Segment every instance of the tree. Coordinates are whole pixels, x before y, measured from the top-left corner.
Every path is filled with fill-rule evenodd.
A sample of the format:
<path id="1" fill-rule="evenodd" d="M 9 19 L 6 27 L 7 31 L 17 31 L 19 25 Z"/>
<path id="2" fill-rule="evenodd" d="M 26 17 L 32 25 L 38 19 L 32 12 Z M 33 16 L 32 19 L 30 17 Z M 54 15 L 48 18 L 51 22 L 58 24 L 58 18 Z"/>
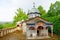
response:
<path id="1" fill-rule="evenodd" d="M 60 2 L 57 1 L 53 4 L 51 4 L 50 9 L 49 8 L 47 15 L 48 13 L 48 17 L 51 17 L 60 15 Z"/>
<path id="2" fill-rule="evenodd" d="M 14 17 L 14 22 L 17 22 L 22 20 L 26 20 L 28 18 L 25 12 L 22 12 L 24 11 L 20 8 L 18 9 L 17 10 L 16 15 Z"/>
<path id="3" fill-rule="evenodd" d="M 55 22 L 54 20 L 54 33 L 58 34 L 59 36 L 60 34 L 60 16 L 57 16 L 55 20 L 54 18 Z"/>
<path id="4" fill-rule="evenodd" d="M 44 19 L 48 20 L 53 23 L 54 29 L 54 33 L 58 34 L 59 36 L 60 34 L 60 2 L 57 1 L 53 4 L 51 4 L 50 9 L 49 9 L 47 14 L 47 18 Z"/>
<path id="5" fill-rule="evenodd" d="M 42 6 L 38 6 L 38 9 L 42 17 L 43 16 L 47 13 L 46 12 L 43 8 Z"/>

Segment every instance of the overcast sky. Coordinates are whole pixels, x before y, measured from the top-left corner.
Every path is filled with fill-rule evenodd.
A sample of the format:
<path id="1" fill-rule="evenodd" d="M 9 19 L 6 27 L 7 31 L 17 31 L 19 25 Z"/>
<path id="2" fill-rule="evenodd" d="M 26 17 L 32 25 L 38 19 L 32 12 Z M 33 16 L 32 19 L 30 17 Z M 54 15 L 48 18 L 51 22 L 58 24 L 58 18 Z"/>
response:
<path id="1" fill-rule="evenodd" d="M 13 21 L 13 18 L 15 14 L 16 10 L 16 9 L 21 8 L 25 11 L 27 12 L 29 8 L 30 9 L 31 9 L 33 5 L 33 2 L 35 2 L 36 9 L 39 5 L 43 6 L 43 7 L 47 12 L 49 8 L 51 3 L 55 3 L 56 1 L 60 1 L 58 0 L 0 0 L 0 21 Z"/>

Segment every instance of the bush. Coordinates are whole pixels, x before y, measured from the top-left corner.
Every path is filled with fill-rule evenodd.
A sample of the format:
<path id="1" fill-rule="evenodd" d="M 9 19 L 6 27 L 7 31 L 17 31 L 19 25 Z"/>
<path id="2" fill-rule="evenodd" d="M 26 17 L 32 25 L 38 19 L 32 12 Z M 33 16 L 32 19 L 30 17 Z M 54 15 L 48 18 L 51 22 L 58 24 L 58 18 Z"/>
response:
<path id="1" fill-rule="evenodd" d="M 1 25 L 0 23 L 0 29 L 4 28 L 3 27 L 2 23 Z"/>

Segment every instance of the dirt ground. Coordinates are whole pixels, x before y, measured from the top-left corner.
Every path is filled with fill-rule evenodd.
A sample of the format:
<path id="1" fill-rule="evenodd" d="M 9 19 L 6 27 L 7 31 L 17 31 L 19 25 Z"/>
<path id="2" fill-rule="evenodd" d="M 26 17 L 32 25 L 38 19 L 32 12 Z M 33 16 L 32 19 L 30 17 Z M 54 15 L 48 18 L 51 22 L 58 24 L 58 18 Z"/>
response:
<path id="1" fill-rule="evenodd" d="M 24 35 L 23 36 L 22 31 L 15 31 L 15 32 L 8 34 L 2 37 L 0 37 L 0 40 L 33 40 L 31 39 L 26 39 L 26 35 Z M 57 36 L 55 33 L 53 38 L 45 39 L 33 39 L 36 40 L 58 40 L 59 37 L 60 39 L 60 36 Z"/>

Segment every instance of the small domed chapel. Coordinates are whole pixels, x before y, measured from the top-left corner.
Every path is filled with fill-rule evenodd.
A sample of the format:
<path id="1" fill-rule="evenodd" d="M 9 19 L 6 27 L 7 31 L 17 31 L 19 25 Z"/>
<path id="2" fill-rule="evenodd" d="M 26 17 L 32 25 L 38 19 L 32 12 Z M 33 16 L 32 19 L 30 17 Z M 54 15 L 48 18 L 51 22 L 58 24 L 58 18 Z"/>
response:
<path id="1" fill-rule="evenodd" d="M 20 23 L 21 28 L 23 32 L 23 34 L 26 34 L 26 37 L 29 39 L 40 38 L 38 39 L 43 38 L 49 38 L 53 37 L 53 27 L 52 23 L 51 23 L 47 21 L 42 18 L 41 19 L 41 15 L 38 9 L 36 8 L 35 7 L 35 3 L 33 3 L 33 7 L 30 11 L 29 9 L 27 16 L 28 14 L 28 19 L 21 22 Z M 49 26 L 51 31 L 50 36 L 48 30 Z"/>

